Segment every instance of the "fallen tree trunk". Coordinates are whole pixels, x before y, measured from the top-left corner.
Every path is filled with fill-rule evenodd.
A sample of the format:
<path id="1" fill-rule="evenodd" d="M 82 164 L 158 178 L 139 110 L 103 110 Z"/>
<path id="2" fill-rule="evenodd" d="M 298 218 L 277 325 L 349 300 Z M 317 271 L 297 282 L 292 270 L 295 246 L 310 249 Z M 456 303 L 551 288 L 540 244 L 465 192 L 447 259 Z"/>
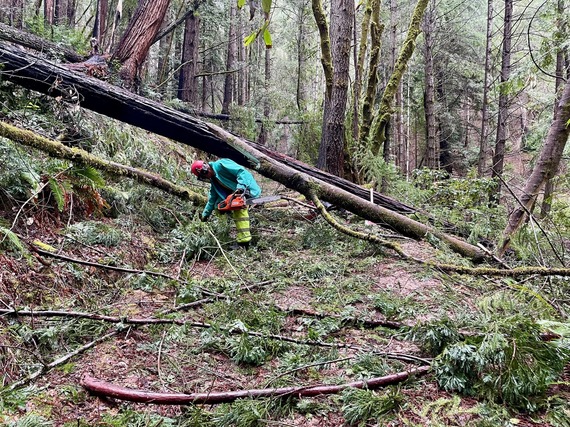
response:
<path id="1" fill-rule="evenodd" d="M 6 24 L 0 23 L 0 39 L 16 43 L 22 46 L 33 49 L 46 55 L 52 58 L 63 58 L 72 63 L 85 61 L 86 57 L 80 55 L 70 48 L 46 40 L 33 34 L 19 30 Z"/>
<path id="2" fill-rule="evenodd" d="M 397 212 L 403 208 L 409 213 L 409 208 L 378 193 L 374 193 L 374 203 L 369 202 L 369 191 L 353 183 L 326 173 L 282 154 L 272 152 L 266 148 L 233 135 L 219 127 L 96 79 L 78 74 L 37 57 L 18 50 L 4 42 L 0 42 L 0 62 L 3 67 L 2 76 L 24 87 L 62 99 L 99 113 L 191 146 L 219 157 L 227 157 L 305 195 L 314 192 L 322 199 L 369 220 L 393 229 L 406 236 L 421 240 L 431 234 L 448 244 L 454 251 L 474 260 L 483 260 L 487 255 L 475 246 L 411 219 Z"/>
<path id="3" fill-rule="evenodd" d="M 140 403 L 170 405 L 213 404 L 226 403 L 245 398 L 250 399 L 272 397 L 311 397 L 330 394 L 337 394 L 348 388 L 361 388 L 373 389 L 400 383 L 412 377 L 422 376 L 429 372 L 429 367 L 426 366 L 381 377 L 338 385 L 323 385 L 307 387 L 291 387 L 245 390 L 222 392 L 193 393 L 189 394 L 179 393 L 162 393 L 131 389 L 96 379 L 89 375 L 84 375 L 81 381 L 81 385 L 90 392 L 96 395 Z"/>
<path id="4" fill-rule="evenodd" d="M 51 140 L 36 134 L 30 131 L 21 129 L 6 123 L 0 121 L 0 136 L 17 143 L 43 151 L 53 157 L 64 159 L 80 164 L 88 165 L 116 176 L 132 178 L 160 189 L 180 198 L 198 204 L 206 204 L 206 199 L 204 196 L 194 192 L 185 187 L 180 186 L 173 183 L 154 173 L 97 157 L 81 149 L 69 147 L 57 141 Z"/>

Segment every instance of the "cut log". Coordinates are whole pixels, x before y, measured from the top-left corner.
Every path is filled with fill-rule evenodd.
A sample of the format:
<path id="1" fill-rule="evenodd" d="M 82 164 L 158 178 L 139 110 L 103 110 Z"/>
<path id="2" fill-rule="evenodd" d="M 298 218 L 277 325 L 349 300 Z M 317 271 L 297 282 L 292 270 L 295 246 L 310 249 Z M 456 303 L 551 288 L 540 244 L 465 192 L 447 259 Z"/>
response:
<path id="1" fill-rule="evenodd" d="M 215 404 L 230 402 L 245 398 L 249 399 L 271 397 L 312 397 L 322 395 L 339 393 L 348 388 L 361 388 L 373 389 L 400 383 L 414 376 L 425 375 L 431 367 L 423 366 L 418 368 L 381 377 L 338 385 L 323 385 L 307 387 L 292 387 L 245 390 L 222 392 L 193 393 L 189 394 L 179 393 L 162 393 L 131 389 L 96 379 L 89 375 L 84 375 L 80 384 L 88 391 L 95 395 L 140 403 L 168 405 Z"/>
<path id="2" fill-rule="evenodd" d="M 2 78 L 7 79 L 27 88 L 62 99 L 107 116 L 169 138 L 219 157 L 226 157 L 254 170 L 265 176 L 305 195 L 315 192 L 321 199 L 378 224 L 392 229 L 408 237 L 421 240 L 429 234 L 445 242 L 453 250 L 476 261 L 486 258 L 486 254 L 477 247 L 458 238 L 444 233 L 434 228 L 411 219 L 402 214 L 415 211 L 405 205 L 378 193 L 374 193 L 374 203 L 369 202 L 370 192 L 355 184 L 319 170 L 285 155 L 271 151 L 267 148 L 238 137 L 219 127 L 99 80 L 73 72 L 36 56 L 21 51 L 0 40 L 0 61 Z"/>

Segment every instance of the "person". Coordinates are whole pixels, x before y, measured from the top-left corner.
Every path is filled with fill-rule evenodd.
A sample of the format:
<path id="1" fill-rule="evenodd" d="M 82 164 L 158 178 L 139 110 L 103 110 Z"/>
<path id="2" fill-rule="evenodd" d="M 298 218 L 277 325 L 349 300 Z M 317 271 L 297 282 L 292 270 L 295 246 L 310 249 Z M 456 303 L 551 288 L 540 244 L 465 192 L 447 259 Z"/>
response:
<path id="1" fill-rule="evenodd" d="M 199 160 L 194 161 L 191 166 L 191 171 L 199 180 L 211 183 L 207 203 L 201 215 L 201 221 L 207 221 L 213 211 L 217 209 L 219 203 L 226 199 L 227 196 L 233 193 L 238 194 L 242 194 L 249 198 L 255 198 L 261 196 L 261 189 L 250 172 L 240 165 L 230 159 L 224 158 L 211 162 Z M 247 248 L 252 240 L 250 229 L 249 213 L 246 205 L 242 209 L 230 211 L 236 226 L 236 242 L 239 246 Z"/>

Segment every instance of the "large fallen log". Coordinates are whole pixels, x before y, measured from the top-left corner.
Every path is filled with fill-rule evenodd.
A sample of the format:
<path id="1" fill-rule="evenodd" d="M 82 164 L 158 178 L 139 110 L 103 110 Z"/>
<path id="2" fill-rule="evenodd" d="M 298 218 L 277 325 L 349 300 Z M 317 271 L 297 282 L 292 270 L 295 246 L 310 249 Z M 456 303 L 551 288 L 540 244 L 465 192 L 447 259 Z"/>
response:
<path id="1" fill-rule="evenodd" d="M 410 213 L 408 207 L 378 193 L 374 194 L 374 203 L 369 202 L 369 191 L 353 183 L 326 173 L 282 154 L 273 152 L 264 147 L 231 134 L 217 125 L 211 124 L 99 80 L 73 72 L 41 58 L 24 52 L 0 40 L 0 76 L 30 89 L 55 97 L 166 137 L 220 157 L 227 157 L 305 195 L 314 192 L 322 199 L 339 207 L 412 238 L 422 239 L 428 235 L 435 236 L 449 245 L 451 249 L 474 260 L 481 260 L 487 256 L 479 248 L 456 237 L 443 233 L 436 229 L 413 220 L 398 212 L 405 208 Z"/>
<path id="2" fill-rule="evenodd" d="M 290 387 L 219 392 L 193 393 L 188 394 L 180 393 L 163 393 L 130 389 L 97 379 L 87 374 L 82 377 L 81 384 L 84 388 L 93 394 L 100 396 L 141 403 L 169 405 L 212 404 L 226 403 L 245 398 L 249 399 L 271 397 L 312 397 L 322 395 L 339 393 L 348 388 L 373 389 L 400 383 L 414 376 L 425 375 L 429 370 L 430 366 L 423 366 L 418 368 L 381 377 L 338 385 L 323 385 L 307 387 Z"/>

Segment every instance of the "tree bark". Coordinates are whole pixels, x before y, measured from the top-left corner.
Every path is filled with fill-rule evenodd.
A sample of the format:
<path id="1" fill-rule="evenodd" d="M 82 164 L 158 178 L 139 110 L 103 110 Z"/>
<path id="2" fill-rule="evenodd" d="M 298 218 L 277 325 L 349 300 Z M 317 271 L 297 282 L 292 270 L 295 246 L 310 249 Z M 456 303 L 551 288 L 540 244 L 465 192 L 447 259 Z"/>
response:
<path id="1" fill-rule="evenodd" d="M 492 35 L 493 29 L 492 25 L 493 17 L 493 0 L 488 0 L 487 13 L 487 24 L 485 56 L 484 84 L 483 91 L 481 126 L 480 142 L 478 164 L 478 177 L 481 178 L 485 175 L 487 162 L 488 138 L 489 112 L 489 103 L 488 99 L 490 90 L 491 72 L 491 63 Z"/>
<path id="2" fill-rule="evenodd" d="M 567 71 L 566 67 L 567 57 L 567 47 L 558 47 L 556 57 L 556 69 L 555 73 L 556 77 L 555 84 L 555 97 L 556 101 L 554 105 L 553 113 L 555 118 L 557 112 L 561 89 L 563 87 Z M 564 17 L 564 11 L 565 9 L 564 0 L 558 0 L 557 5 L 557 19 L 556 21 L 559 43 L 563 43 L 566 39 L 568 34 L 567 28 L 568 26 Z M 543 200 L 541 207 L 541 216 L 545 217 L 550 213 L 551 207 L 551 199 L 555 189 L 554 180 L 549 178 L 545 184 Z"/>
<path id="3" fill-rule="evenodd" d="M 413 213 L 413 209 L 378 193 L 374 192 L 374 203 L 369 202 L 369 191 L 346 180 L 313 168 L 301 162 L 234 135 L 216 126 L 93 78 L 74 73 L 64 68 L 56 66 L 41 58 L 33 56 L 0 42 L 0 60 L 3 64 L 2 77 L 28 88 L 72 102 L 80 101 L 80 106 L 161 135 L 219 157 L 227 157 L 303 194 L 313 191 L 322 199 L 371 221 L 393 229 L 408 237 L 422 239 L 428 234 L 440 239 L 460 254 L 478 261 L 486 257 L 485 253 L 475 246 L 390 210 L 394 209 L 406 213 Z"/>
<path id="4" fill-rule="evenodd" d="M 81 384 L 86 390 L 96 395 L 134 402 L 170 405 L 213 404 L 232 402 L 238 399 L 249 399 L 271 397 L 310 397 L 329 394 L 337 394 L 348 388 L 360 388 L 373 389 L 400 383 L 412 377 L 425 375 L 431 369 L 427 366 L 421 367 L 381 377 L 338 385 L 322 385 L 307 387 L 290 387 L 266 389 L 256 389 L 221 392 L 211 392 L 186 394 L 182 393 L 162 393 L 130 389 L 99 380 L 87 374 L 82 377 Z"/>
<path id="5" fill-rule="evenodd" d="M 354 20 L 354 0 L 333 0 L 331 7 L 331 19 L 330 30 L 332 65 L 332 84 L 323 114 L 322 134 L 317 163 L 317 167 L 334 175 L 342 176 L 344 171 L 345 116 L 348 93 L 348 85 L 352 27 Z"/>
<path id="6" fill-rule="evenodd" d="M 512 25 L 513 0 L 505 0 L 503 39 L 502 58 L 500 82 L 500 89 L 497 126 L 497 133 L 495 145 L 495 150 L 492 161 L 492 178 L 502 177 L 504 166 L 505 147 L 507 136 L 507 124 L 509 104 L 509 99 L 507 91 L 507 83 L 510 79 L 511 67 L 511 47 Z M 497 203 L 500 199 L 502 185 L 500 180 L 498 180 L 494 189 L 494 193 L 490 195 L 490 199 Z"/>
<path id="7" fill-rule="evenodd" d="M 380 0 L 370 0 L 369 6 L 370 10 L 370 51 L 368 69 L 367 84 L 362 107 L 362 111 L 361 122 L 359 132 L 359 136 L 361 143 L 365 143 L 369 137 L 370 129 L 372 124 L 374 103 L 376 97 L 378 82 L 378 68 L 381 45 L 381 37 L 384 27 L 380 22 L 379 16 L 380 12 Z M 359 61 L 365 61 L 362 57 L 365 53 L 361 44 Z M 363 27 L 362 34 L 362 38 L 366 35 Z M 368 15 L 368 7 L 366 12 Z"/>
<path id="8" fill-rule="evenodd" d="M 198 82 L 196 76 L 198 69 L 198 58 L 199 38 L 200 18 L 198 14 L 194 12 L 187 16 L 185 25 L 183 47 L 182 62 L 182 66 L 180 70 L 178 90 L 178 98 L 189 103 L 192 107 L 197 107 L 198 97 Z"/>
<path id="9" fill-rule="evenodd" d="M 81 62 L 87 59 L 70 48 L 46 40 L 33 34 L 19 30 L 4 24 L 0 23 L 0 40 L 3 40 L 16 43 L 20 45 L 43 53 L 51 58 L 61 58 L 61 57 L 70 62 Z"/>
<path id="10" fill-rule="evenodd" d="M 386 138 L 386 132 L 392 113 L 392 105 L 394 97 L 407 66 L 407 64 L 415 49 L 415 42 L 420 32 L 420 24 L 429 0 L 419 0 L 414 10 L 408 31 L 407 37 L 401 50 L 393 72 L 384 91 L 376 117 L 372 126 L 372 131 L 373 145 L 372 150 L 373 154 L 378 155 L 383 148 Z"/>
<path id="11" fill-rule="evenodd" d="M 535 166 L 524 187 L 522 196 L 520 198 L 522 205 L 515 209 L 509 216 L 508 224 L 503 233 L 503 242 L 499 254 L 503 254 L 509 245 L 511 237 L 519 228 L 527 216 L 527 212 L 532 212 L 535 203 L 540 191 L 546 182 L 551 179 L 556 174 L 570 131 L 568 124 L 570 120 L 570 79 L 566 83 L 558 105 L 557 113 L 555 119 L 551 125 L 544 145 Z"/>
<path id="12" fill-rule="evenodd" d="M 141 68 L 147 57 L 149 49 L 163 22 L 170 0 L 143 0 L 137 8 L 129 25 L 112 56 L 111 61 L 117 60 L 122 64 L 120 70 L 120 76 L 127 88 L 137 88 L 140 77 Z"/>
<path id="13" fill-rule="evenodd" d="M 436 133 L 437 129 L 437 125 L 435 111 L 435 88 L 433 52 L 433 47 L 434 39 L 433 35 L 434 27 L 435 11 L 432 6 L 424 16 L 424 38 L 425 42 L 424 57 L 424 103 L 426 143 L 425 166 L 431 169 L 438 169 L 439 165 L 436 141 L 437 137 Z"/>
<path id="14" fill-rule="evenodd" d="M 236 12 L 237 6 L 235 1 L 231 0 L 230 5 L 229 23 L 228 42 L 226 65 L 226 72 L 224 84 L 224 89 L 221 114 L 229 114 L 231 105 L 233 101 L 234 83 L 235 77 L 233 71 L 235 68 L 237 49 L 236 32 Z"/>

